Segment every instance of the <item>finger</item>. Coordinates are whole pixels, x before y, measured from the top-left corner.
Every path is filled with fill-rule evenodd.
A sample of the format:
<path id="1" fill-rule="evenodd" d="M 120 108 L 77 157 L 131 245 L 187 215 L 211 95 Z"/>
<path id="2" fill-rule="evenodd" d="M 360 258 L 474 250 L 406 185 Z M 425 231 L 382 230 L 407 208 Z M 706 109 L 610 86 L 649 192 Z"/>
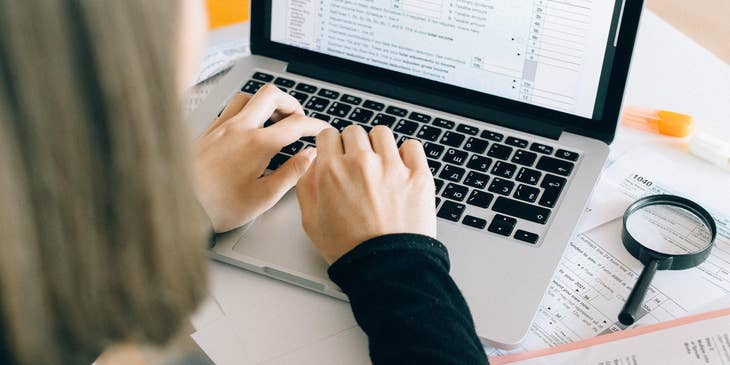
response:
<path id="1" fill-rule="evenodd" d="M 318 135 L 316 139 L 317 152 L 318 158 L 326 159 L 342 155 L 344 154 L 344 149 L 340 133 L 335 128 L 328 128 L 321 131 Z"/>
<path id="2" fill-rule="evenodd" d="M 237 116 L 228 120 L 231 122 L 241 123 L 248 127 L 260 127 L 277 112 L 280 115 L 290 115 L 295 114 L 304 115 L 303 109 L 300 103 L 292 96 L 285 93 L 271 84 L 267 84 L 260 89 L 249 101 Z"/>
<path id="3" fill-rule="evenodd" d="M 400 152 L 401 159 L 406 167 L 415 172 L 422 172 L 429 169 L 423 146 L 419 141 L 413 139 L 409 139 L 401 145 Z"/>
<path id="4" fill-rule="evenodd" d="M 395 163 L 401 163 L 401 158 L 396 143 L 395 138 L 392 132 L 388 127 L 382 126 L 376 126 L 371 131 L 369 135 L 373 151 L 382 157 L 386 162 Z"/>
<path id="5" fill-rule="evenodd" d="M 329 124 L 318 119 L 307 117 L 303 115 L 294 114 L 287 117 L 263 130 L 267 135 L 266 140 L 271 143 L 272 150 L 278 151 L 285 146 L 290 144 L 305 136 L 315 136 L 320 133 L 323 129 L 331 128 Z"/>
<path id="6" fill-rule="evenodd" d="M 354 124 L 345 128 L 342 134 L 342 143 L 344 147 L 344 154 L 353 154 L 365 152 L 373 152 L 373 150 L 370 141 L 366 132 L 361 126 Z"/>
<path id="7" fill-rule="evenodd" d="M 292 188 L 296 185 L 299 180 L 308 170 L 316 156 L 316 150 L 313 148 L 308 148 L 291 157 L 291 158 L 272 173 L 266 176 L 261 178 L 261 182 L 263 183 L 270 198 L 275 202 L 279 200 Z"/>
<path id="8" fill-rule="evenodd" d="M 316 178 L 317 160 L 315 159 L 312 163 L 307 171 L 299 180 L 296 186 L 296 193 L 300 208 L 302 220 L 302 224 L 307 234 L 311 234 L 308 229 L 316 218 L 316 205 L 317 197 Z"/>
<path id="9" fill-rule="evenodd" d="M 203 134 L 208 134 L 222 124 L 222 123 L 236 115 L 241 111 L 251 98 L 251 95 L 244 93 L 239 92 L 235 94 L 229 102 L 220 115 L 206 130 Z"/>

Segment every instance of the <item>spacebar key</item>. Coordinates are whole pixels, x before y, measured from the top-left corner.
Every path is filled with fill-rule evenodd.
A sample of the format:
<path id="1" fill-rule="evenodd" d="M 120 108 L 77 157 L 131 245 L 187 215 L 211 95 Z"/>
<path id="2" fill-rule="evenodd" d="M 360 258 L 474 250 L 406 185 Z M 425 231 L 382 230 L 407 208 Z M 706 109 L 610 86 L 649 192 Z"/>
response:
<path id="1" fill-rule="evenodd" d="M 499 197 L 494 204 L 492 208 L 496 212 L 534 222 L 541 224 L 545 224 L 547 221 L 551 212 L 551 210 L 528 204 L 515 200 L 503 197 Z"/>

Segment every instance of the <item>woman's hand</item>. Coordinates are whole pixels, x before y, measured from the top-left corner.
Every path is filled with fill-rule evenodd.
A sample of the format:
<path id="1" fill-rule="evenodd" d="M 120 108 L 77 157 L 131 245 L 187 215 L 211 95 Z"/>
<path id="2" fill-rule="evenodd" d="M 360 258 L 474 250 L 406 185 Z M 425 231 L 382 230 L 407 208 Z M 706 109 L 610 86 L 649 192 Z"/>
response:
<path id="1" fill-rule="evenodd" d="M 318 248 L 324 259 L 330 264 L 366 240 L 387 234 L 400 233 L 415 233 L 436 237 L 436 224 L 434 184 L 422 145 L 417 140 L 407 140 L 398 151 L 393 134 L 387 127 L 379 126 L 374 127 L 369 136 L 362 127 L 354 125 L 346 128 L 341 135 L 334 129 L 325 129 L 317 137 L 317 159 L 296 188 L 301 209 L 304 229 Z"/>
<path id="2" fill-rule="evenodd" d="M 300 178 L 308 169 L 316 154 L 314 149 L 302 150 L 271 174 L 262 176 L 271 158 L 285 146 L 304 136 L 314 136 L 329 125 L 322 121 L 304 116 L 301 104 L 295 99 L 272 85 L 265 85 L 256 95 L 236 94 L 221 115 L 195 142 L 195 160 L 196 192 L 199 200 L 211 220 L 215 232 L 223 232 L 242 226 L 272 207 L 286 192 L 296 185 Z M 264 124 L 269 118 L 277 122 L 264 129 Z"/>

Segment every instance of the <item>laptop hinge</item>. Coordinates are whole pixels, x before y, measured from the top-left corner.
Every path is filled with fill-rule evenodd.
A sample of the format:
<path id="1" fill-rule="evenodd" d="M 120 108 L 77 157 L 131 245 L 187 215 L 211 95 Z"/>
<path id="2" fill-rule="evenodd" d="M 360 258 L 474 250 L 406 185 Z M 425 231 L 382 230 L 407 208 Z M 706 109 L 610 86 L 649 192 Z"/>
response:
<path id="1" fill-rule="evenodd" d="M 524 116 L 497 110 L 492 108 L 449 98 L 444 96 L 379 80 L 373 77 L 364 77 L 354 73 L 339 69 L 295 61 L 288 64 L 287 71 L 288 72 L 356 89 L 394 99 L 458 115 L 488 123 L 495 124 L 552 139 L 558 141 L 564 129 L 559 126 Z"/>

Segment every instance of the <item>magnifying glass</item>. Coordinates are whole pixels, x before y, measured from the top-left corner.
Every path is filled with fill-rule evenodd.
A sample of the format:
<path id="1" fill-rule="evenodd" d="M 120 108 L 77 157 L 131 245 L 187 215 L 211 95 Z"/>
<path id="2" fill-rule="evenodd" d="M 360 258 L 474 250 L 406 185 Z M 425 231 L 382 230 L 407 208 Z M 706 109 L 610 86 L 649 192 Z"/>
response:
<path id="1" fill-rule="evenodd" d="M 682 270 L 695 267 L 704 262 L 710 254 L 717 232 L 715 221 L 705 209 L 690 200 L 675 195 L 655 195 L 642 198 L 631 205 L 626 211 L 623 218 L 622 242 L 625 247 L 633 256 L 644 264 L 644 268 L 618 317 L 621 323 L 628 326 L 636 321 L 637 312 L 645 298 L 647 290 L 657 270 Z"/>

